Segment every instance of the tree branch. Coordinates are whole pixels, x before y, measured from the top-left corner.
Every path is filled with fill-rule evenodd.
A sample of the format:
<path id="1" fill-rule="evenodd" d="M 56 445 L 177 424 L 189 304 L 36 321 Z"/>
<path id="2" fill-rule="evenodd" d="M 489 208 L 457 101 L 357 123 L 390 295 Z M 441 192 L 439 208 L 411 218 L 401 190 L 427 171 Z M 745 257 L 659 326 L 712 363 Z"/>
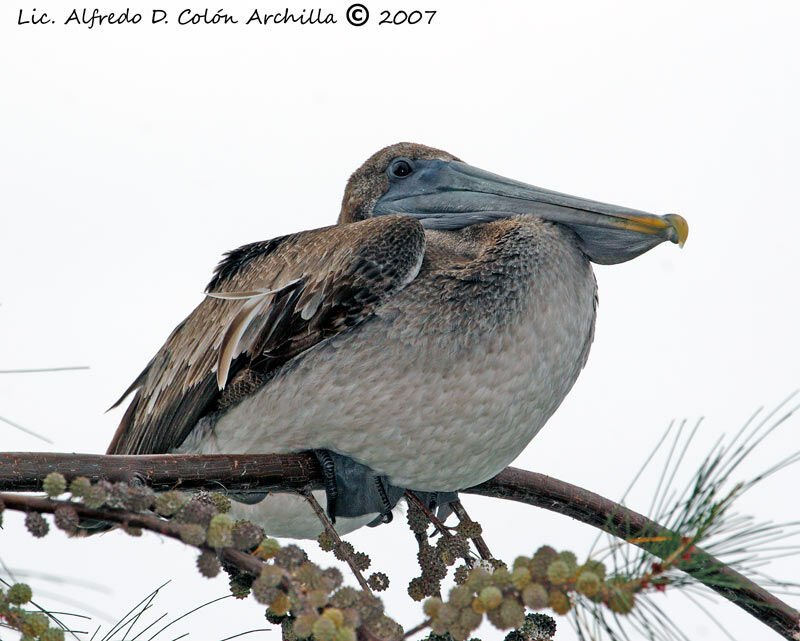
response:
<path id="1" fill-rule="evenodd" d="M 69 479 L 84 475 L 91 480 L 128 481 L 140 480 L 155 489 L 264 490 L 299 490 L 305 487 L 322 488 L 321 467 L 312 453 L 304 453 L 281 455 L 174 455 L 110 456 L 75 454 L 33 453 L 0 453 L 0 491 L 39 491 L 44 478 L 49 472 L 58 471 Z M 637 513 L 592 492 L 547 476 L 509 467 L 494 478 L 462 492 L 526 503 L 572 517 L 625 540 L 636 539 L 633 543 L 653 554 L 664 555 L 663 547 L 657 548 L 646 539 L 658 536 L 680 539 L 679 535 Z M 680 568 L 766 624 L 785 638 L 796 641 L 800 638 L 800 613 L 796 610 L 703 550 L 696 548 L 690 559 L 681 561 Z M 143 527 L 132 521 L 131 526 Z"/>
<path id="2" fill-rule="evenodd" d="M 179 524 L 164 520 L 154 515 L 129 512 L 113 509 L 97 509 L 89 508 L 77 502 L 53 500 L 53 499 L 0 493 L 0 499 L 6 508 L 28 512 L 53 513 L 61 506 L 73 508 L 79 516 L 86 519 L 95 519 L 148 530 L 182 542 Z M 228 561 L 241 570 L 257 577 L 266 565 L 258 558 L 231 547 L 219 548 L 221 558 Z M 217 552 L 215 548 L 205 545 L 195 546 L 199 549 Z"/>

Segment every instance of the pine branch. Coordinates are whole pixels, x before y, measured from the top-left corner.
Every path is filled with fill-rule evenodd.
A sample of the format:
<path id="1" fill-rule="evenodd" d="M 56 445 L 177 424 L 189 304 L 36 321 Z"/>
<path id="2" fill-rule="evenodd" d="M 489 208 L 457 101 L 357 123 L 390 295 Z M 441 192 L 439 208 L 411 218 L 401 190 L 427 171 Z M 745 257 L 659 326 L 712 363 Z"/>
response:
<path id="1" fill-rule="evenodd" d="M 174 455 L 108 456 L 77 454 L 29 453 L 0 453 L 0 491 L 38 491 L 44 478 L 49 472 L 58 471 L 69 479 L 86 475 L 90 480 L 131 481 L 138 479 L 156 489 L 200 489 L 240 491 L 299 490 L 305 487 L 322 488 L 322 472 L 315 457 L 309 453 L 274 455 Z M 681 536 L 627 508 L 587 490 L 543 475 L 509 467 L 491 480 L 462 492 L 515 501 L 547 509 L 577 519 L 634 544 L 665 559 L 681 545 Z M 699 548 L 694 548 L 689 556 L 678 563 L 678 567 L 754 616 L 787 639 L 800 640 L 800 613 L 750 580 Z M 7 507 L 15 505 L 22 498 L 2 495 Z M 674 548 L 665 552 L 664 538 L 676 541 Z M 137 521 L 129 524 L 135 527 L 148 527 Z M 652 544 L 654 537 L 659 539 L 659 545 Z M 107 516 L 95 515 L 111 521 Z"/>

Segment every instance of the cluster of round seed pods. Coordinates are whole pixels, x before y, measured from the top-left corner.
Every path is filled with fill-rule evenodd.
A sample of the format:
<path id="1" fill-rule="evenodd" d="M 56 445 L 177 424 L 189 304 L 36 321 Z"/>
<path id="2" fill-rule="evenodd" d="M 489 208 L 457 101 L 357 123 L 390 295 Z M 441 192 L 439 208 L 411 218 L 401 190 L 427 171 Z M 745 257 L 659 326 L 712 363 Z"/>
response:
<path id="1" fill-rule="evenodd" d="M 431 523 L 426 515 L 416 506 L 411 504 L 407 513 L 407 520 L 410 528 L 414 533 L 419 544 L 417 558 L 421 573 L 410 581 L 407 592 L 414 601 L 422 601 L 425 597 L 438 595 L 441 590 L 441 584 L 448 572 L 448 567 L 455 565 L 461 558 L 466 561 L 456 569 L 456 576 L 465 578 L 472 567 L 469 539 L 481 535 L 481 526 L 475 521 L 462 521 L 452 534 L 440 535 L 435 546 L 430 544 L 426 532 Z"/>
<path id="2" fill-rule="evenodd" d="M 342 587 L 343 577 L 337 568 L 322 569 L 307 560 L 306 554 L 295 545 L 269 549 L 274 565 L 266 566 L 259 577 L 253 581 L 251 589 L 256 600 L 269 606 L 267 613 L 268 620 L 282 625 L 283 638 L 289 641 L 312 638 L 318 641 L 356 641 L 357 635 L 356 630 L 361 626 L 366 627 L 376 636 L 387 641 L 396 641 L 402 638 L 403 630 L 399 625 L 384 614 L 383 605 L 379 598 L 351 587 Z M 261 553 L 262 558 L 270 555 Z"/>
<path id="3" fill-rule="evenodd" d="M 64 631 L 59 628 L 50 628 L 50 618 L 43 612 L 26 610 L 24 606 L 32 601 L 32 590 L 27 584 L 18 583 L 10 586 L 7 590 L 0 589 L 0 624 L 4 626 L 20 632 L 26 641 L 64 641 Z"/>
<path id="4" fill-rule="evenodd" d="M 342 586 L 343 576 L 337 568 L 323 569 L 308 560 L 306 553 L 296 545 L 281 546 L 276 540 L 266 536 L 262 528 L 248 521 L 234 521 L 227 513 L 231 507 L 231 501 L 222 494 L 211 492 L 186 493 L 175 490 L 156 493 L 149 488 L 101 480 L 93 483 L 85 477 L 77 477 L 69 483 L 60 473 L 51 473 L 44 479 L 43 488 L 51 499 L 70 491 L 72 500 L 94 509 L 105 507 L 133 512 L 155 512 L 177 526 L 181 539 L 186 543 L 202 549 L 196 563 L 202 576 L 213 578 L 223 569 L 229 574 L 231 591 L 239 599 L 251 594 L 259 602 L 268 606 L 267 619 L 283 627 L 283 637 L 289 641 L 313 638 L 317 641 L 355 641 L 357 630 L 361 625 L 385 641 L 402 639 L 402 627 L 384 614 L 382 601 L 367 592 Z M 21 584 L 8 590 L 8 596 L 0 590 L 0 619 L 7 623 L 18 622 L 25 638 L 55 641 L 63 640 L 63 631 L 49 629 L 46 617 L 40 613 L 26 613 L 17 606 L 30 601 L 30 588 Z M 254 577 L 232 566 L 221 564 L 219 549 L 232 547 L 268 562 L 259 576 Z M 347 554 L 359 570 L 366 570 L 371 563 L 369 556 L 355 551 L 348 542 L 328 542 L 323 535 L 320 539 L 321 547 L 333 550 L 337 558 L 343 559 Z M 76 511 L 71 505 L 61 505 L 53 512 L 56 527 L 74 535 L 82 525 Z M 34 536 L 43 536 L 50 530 L 47 521 L 37 511 L 26 514 L 26 526 Z M 384 573 L 376 572 L 367 581 L 373 590 L 379 591 L 388 588 L 389 580 Z M 0 503 L 0 519 L 4 506 Z"/>
<path id="5" fill-rule="evenodd" d="M 518 556 L 510 570 L 503 566 L 478 567 L 456 574 L 457 585 L 450 592 L 446 601 L 438 597 L 429 598 L 424 605 L 425 614 L 430 617 L 432 630 L 435 635 L 450 635 L 454 641 L 465 641 L 481 623 L 484 616 L 496 627 L 504 630 L 515 629 L 510 641 L 523 641 L 531 637 L 531 623 L 525 616 L 524 607 L 539 611 L 547 607 L 560 616 L 566 614 L 573 606 L 573 598 L 577 595 L 605 604 L 616 613 L 627 614 L 634 607 L 635 599 L 632 583 L 621 577 L 606 578 L 606 569 L 602 563 L 591 560 L 579 566 L 574 554 L 569 551 L 558 552 L 549 546 L 542 546 L 531 556 Z"/>

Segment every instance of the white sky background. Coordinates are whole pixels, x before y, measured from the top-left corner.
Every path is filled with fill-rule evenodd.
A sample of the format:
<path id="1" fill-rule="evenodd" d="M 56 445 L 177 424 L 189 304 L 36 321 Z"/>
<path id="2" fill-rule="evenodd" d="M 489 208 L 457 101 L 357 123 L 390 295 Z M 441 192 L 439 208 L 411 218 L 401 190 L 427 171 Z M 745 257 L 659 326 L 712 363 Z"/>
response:
<path id="1" fill-rule="evenodd" d="M 596 268 L 601 298 L 596 337 L 588 365 L 560 410 L 515 463 L 617 498 L 671 419 L 707 417 L 689 457 L 696 464 L 721 432 L 733 432 L 759 405 L 774 406 L 800 385 L 797 240 L 800 233 L 797 180 L 800 169 L 800 6 L 791 2 L 650 2 L 367 2 L 376 21 L 380 8 L 437 8 L 432 26 L 353 28 L 343 23 L 345 2 L 328 3 L 341 22 L 333 26 L 218 26 L 18 27 L 17 9 L 34 6 L 62 19 L 69 13 L 60 3 L 19 1 L 0 8 L 0 369 L 89 364 L 90 371 L 0 376 L 0 414 L 52 438 L 51 447 L 0 423 L 0 450 L 104 451 L 122 412 L 103 413 L 136 376 L 176 324 L 195 306 L 221 253 L 240 244 L 334 223 L 347 176 L 381 146 L 404 139 L 439 146 L 480 167 L 544 187 L 659 213 L 679 212 L 691 229 L 685 250 L 666 244 L 627 264 Z M 163 580 L 173 580 L 153 610 L 177 615 L 227 591 L 224 577 L 208 582 L 193 570 L 194 552 L 150 534 L 143 543 L 118 532 L 88 541 L 68 541 L 59 533 L 34 541 L 9 513 L 0 536 L 0 557 L 9 567 L 65 577 L 67 584 L 29 579 L 44 605 L 98 615 L 83 630 L 119 616 Z M 495 552 L 510 561 L 546 542 L 585 555 L 595 532 L 560 515 L 468 496 L 464 501 Z M 400 517 L 390 526 L 358 532 L 349 539 L 393 578 L 388 610 L 409 626 L 421 620 L 420 609 L 402 596 L 416 566 L 414 540 Z M 226 600 L 176 624 L 157 639 L 188 638 L 210 641 L 265 624 L 261 605 Z M 796 519 L 798 468 L 791 468 L 742 499 L 740 508 L 764 521 Z M 724 637 L 680 595 L 667 594 L 658 601 L 693 639 Z M 744 473 L 755 473 L 797 447 L 800 417 L 794 417 L 755 454 Z M 720 600 L 709 608 L 741 639 L 778 637 L 740 611 Z M 645 511 L 657 480 L 651 475 L 634 493 L 630 506 Z M 796 579 L 800 563 L 780 561 L 769 570 L 779 578 Z M 131 4 L 131 10 L 185 7 L 165 1 Z M 248 15 L 253 6 L 233 0 L 221 5 L 231 13 Z M 69 584 L 79 579 L 106 587 L 101 593 Z M 557 640 L 575 638 L 563 619 Z M 280 638 L 277 630 L 244 638 Z M 484 640 L 504 637 L 490 628 Z"/>

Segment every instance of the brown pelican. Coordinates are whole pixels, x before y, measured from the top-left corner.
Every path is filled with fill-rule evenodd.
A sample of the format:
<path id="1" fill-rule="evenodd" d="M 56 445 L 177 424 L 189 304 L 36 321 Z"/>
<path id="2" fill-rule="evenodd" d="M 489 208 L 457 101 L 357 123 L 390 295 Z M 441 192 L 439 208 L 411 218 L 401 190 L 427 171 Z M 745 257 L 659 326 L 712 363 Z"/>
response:
<path id="1" fill-rule="evenodd" d="M 585 363 L 593 336 L 597 295 L 591 263 L 612 264 L 630 260 L 666 240 L 683 245 L 689 229 L 682 217 L 672 214 L 663 217 L 549 191 L 477 169 L 446 152 L 416 144 L 400 143 L 378 151 L 349 178 L 337 225 L 245 245 L 225 255 L 207 288 L 207 297 L 181 322 L 122 398 L 136 391 L 107 452 L 114 454 L 182 452 L 211 453 L 279 453 L 314 449 L 333 467 L 330 491 L 316 493 L 323 504 L 343 485 L 333 513 L 342 534 L 389 513 L 402 487 L 430 493 L 456 491 L 491 478 L 516 458 L 562 402 Z M 323 529 L 310 507 L 296 494 L 276 493 L 236 503 L 236 516 L 257 521 L 273 536 L 314 537 Z"/>

